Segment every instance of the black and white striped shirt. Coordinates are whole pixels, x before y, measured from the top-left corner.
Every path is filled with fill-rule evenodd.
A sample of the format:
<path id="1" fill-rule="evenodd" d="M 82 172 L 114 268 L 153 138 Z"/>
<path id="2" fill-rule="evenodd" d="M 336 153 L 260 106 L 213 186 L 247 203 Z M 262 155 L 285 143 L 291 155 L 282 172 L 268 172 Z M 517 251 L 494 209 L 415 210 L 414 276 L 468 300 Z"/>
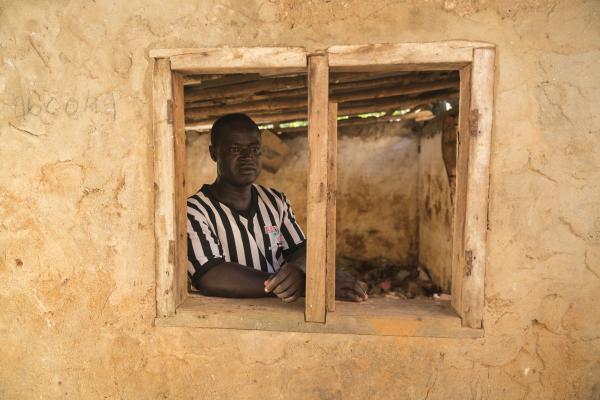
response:
<path id="1" fill-rule="evenodd" d="M 291 207 L 283 193 L 258 185 L 251 185 L 252 198 L 250 210 L 244 211 L 235 210 L 220 202 L 210 193 L 209 185 L 204 185 L 198 192 L 187 200 L 188 268 L 189 277 L 201 275 L 211 267 L 222 262 L 233 262 L 270 273 L 277 271 L 285 262 L 285 257 L 304 244 L 306 239 L 304 234 L 297 222 Z"/>

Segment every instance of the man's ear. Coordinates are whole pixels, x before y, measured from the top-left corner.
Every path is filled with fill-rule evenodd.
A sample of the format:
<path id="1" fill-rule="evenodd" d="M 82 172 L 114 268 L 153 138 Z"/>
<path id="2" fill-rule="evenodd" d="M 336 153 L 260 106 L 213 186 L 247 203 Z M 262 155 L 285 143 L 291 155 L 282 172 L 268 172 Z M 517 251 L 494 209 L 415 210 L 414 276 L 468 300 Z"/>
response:
<path id="1" fill-rule="evenodd" d="M 209 152 L 212 160 L 216 162 L 217 160 L 216 152 L 216 148 L 211 144 L 210 146 L 209 144 Z"/>

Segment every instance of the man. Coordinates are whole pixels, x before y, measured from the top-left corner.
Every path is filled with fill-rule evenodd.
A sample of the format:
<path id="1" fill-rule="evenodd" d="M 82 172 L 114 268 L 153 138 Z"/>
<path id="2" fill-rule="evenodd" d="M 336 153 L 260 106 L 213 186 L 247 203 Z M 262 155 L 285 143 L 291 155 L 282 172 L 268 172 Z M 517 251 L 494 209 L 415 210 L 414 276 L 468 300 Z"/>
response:
<path id="1" fill-rule="evenodd" d="M 277 191 L 254 184 L 261 171 L 261 136 L 257 125 L 245 114 L 230 114 L 217 119 L 211 130 L 210 154 L 217 167 L 217 179 L 210 185 L 205 185 L 187 200 L 188 270 L 193 284 L 203 295 L 238 298 L 250 298 L 276 296 L 285 302 L 292 302 L 304 294 L 305 280 L 306 239 L 284 194 Z M 367 299 L 367 295 L 357 280 L 349 274 L 340 271 L 336 273 L 336 297 L 343 300 L 362 301 Z"/>

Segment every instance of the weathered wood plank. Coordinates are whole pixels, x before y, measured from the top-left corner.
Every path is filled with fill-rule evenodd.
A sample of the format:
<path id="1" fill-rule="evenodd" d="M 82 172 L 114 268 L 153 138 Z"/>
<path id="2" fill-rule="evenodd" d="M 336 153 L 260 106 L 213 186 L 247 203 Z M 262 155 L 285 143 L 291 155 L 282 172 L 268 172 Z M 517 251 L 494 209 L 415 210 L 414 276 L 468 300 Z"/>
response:
<path id="1" fill-rule="evenodd" d="M 416 64 L 388 64 L 348 66 L 341 66 L 335 67 L 334 71 L 338 72 L 355 73 L 375 72 L 382 73 L 414 72 L 437 71 L 443 72 L 448 71 L 458 70 L 469 64 L 465 62 L 456 62 L 454 63 L 432 63 L 428 64 L 424 63 Z"/>
<path id="2" fill-rule="evenodd" d="M 473 328 L 478 328 L 482 326 L 484 302 L 484 282 L 486 259 L 486 248 L 490 155 L 493 109 L 494 69 L 495 50 L 492 48 L 474 49 L 474 56 L 471 80 L 471 91 L 469 161 L 467 192 L 467 206 L 465 220 L 465 267 L 462 285 L 462 315 L 464 324 Z"/>
<path id="3" fill-rule="evenodd" d="M 326 266 L 326 305 L 327 311 L 335 311 L 335 285 L 336 263 L 336 204 L 337 182 L 337 103 L 330 101 L 328 111 L 328 158 L 327 195 L 328 197 L 326 227 L 327 225 Z"/>
<path id="4" fill-rule="evenodd" d="M 305 317 L 307 322 L 325 322 L 326 312 L 326 253 L 327 235 L 326 224 L 327 216 L 328 132 L 328 75 L 327 56 L 323 54 L 309 55 L 308 68 L 308 84 L 309 88 L 308 105 L 308 134 L 309 158 L 307 192 L 307 240 L 306 277 L 306 298 Z"/>
<path id="5" fill-rule="evenodd" d="M 201 86 L 196 86 L 186 89 L 186 102 L 204 101 L 214 99 L 221 99 L 229 97 L 239 98 L 263 91 L 273 92 L 286 91 L 293 89 L 306 88 L 306 76 L 300 74 L 299 76 L 280 78 L 262 79 L 225 86 L 219 86 L 211 88 L 205 88 Z"/>
<path id="6" fill-rule="evenodd" d="M 413 95 L 447 89 L 458 89 L 459 83 L 457 80 L 451 78 L 437 81 L 413 83 L 405 85 L 397 85 L 388 87 L 368 89 L 364 89 L 359 91 L 345 92 L 341 93 L 335 92 L 330 96 L 332 101 L 345 103 L 348 102 L 362 100 L 373 100 L 411 94 Z"/>
<path id="7" fill-rule="evenodd" d="M 301 299 L 293 303 L 286 304 L 274 298 L 254 299 L 224 299 L 199 296 L 190 296 L 177 310 L 174 316 L 155 319 L 156 326 L 169 327 L 191 327 L 204 328 L 319 333 L 417 337 L 462 338 L 481 338 L 484 334 L 483 330 L 462 327 L 460 319 L 452 309 L 448 302 L 428 300 L 414 300 L 371 298 L 365 303 L 337 302 L 337 311 L 328 315 L 326 324 L 309 324 L 304 321 L 304 303 Z"/>
<path id="8" fill-rule="evenodd" d="M 303 48 L 291 47 L 251 47 L 247 48 L 214 48 L 182 49 L 170 51 L 150 51 L 151 56 L 169 56 L 172 70 L 185 73 L 246 73 L 266 71 L 273 73 L 304 72 L 306 68 L 306 53 Z"/>
<path id="9" fill-rule="evenodd" d="M 356 101 L 345 103 L 338 103 L 338 108 L 340 115 L 351 115 L 361 113 L 384 111 L 392 109 L 397 110 L 401 109 L 412 108 L 418 105 L 425 104 L 440 100 L 446 100 L 451 101 L 457 97 L 458 92 L 453 91 L 449 91 L 438 94 L 427 94 L 416 97 L 407 97 L 403 96 L 387 98 L 370 101 Z M 255 122 L 259 124 L 271 122 L 278 122 L 307 119 L 307 112 L 302 108 L 297 109 L 276 111 L 250 111 L 246 112 Z M 203 125 L 212 124 L 219 114 L 215 114 L 208 117 L 202 112 L 198 113 L 193 110 L 186 111 L 186 118 L 188 125 Z"/>
<path id="10" fill-rule="evenodd" d="M 306 76 L 295 76 L 293 77 L 277 78 L 257 80 L 235 84 L 205 88 L 204 85 L 187 87 L 185 93 L 186 106 L 191 108 L 232 103 L 239 103 L 260 100 L 280 98 L 292 98 L 307 95 Z M 444 87 L 413 86 L 417 85 L 430 84 L 450 80 L 456 84 L 447 87 L 458 87 L 458 80 L 448 73 L 429 73 L 425 75 L 420 74 L 400 75 L 378 79 L 368 79 L 334 84 L 330 82 L 330 97 L 337 96 L 343 96 L 351 91 L 353 95 L 359 94 L 363 99 L 422 92 L 443 89 Z M 399 93 L 392 94 L 381 92 L 382 89 L 403 90 Z M 367 73 L 353 73 L 357 80 Z M 210 81 L 206 84 L 210 84 L 216 81 Z M 370 90 L 364 93 L 360 90 Z M 346 101 L 353 100 L 349 97 Z"/>
<path id="11" fill-rule="evenodd" d="M 473 48 L 488 47 L 493 45 L 479 42 L 453 41 L 443 42 L 415 43 L 376 44 L 332 46 L 328 48 L 329 64 L 332 70 L 340 71 L 347 67 L 360 67 L 371 66 L 378 67 L 384 70 L 389 67 L 406 65 L 415 70 L 457 69 L 456 67 L 470 63 L 473 58 Z"/>
<path id="12" fill-rule="evenodd" d="M 387 87 L 339 93 L 334 93 L 330 96 L 331 100 L 340 103 L 345 103 L 362 100 L 371 102 L 378 100 L 382 100 L 404 95 L 425 93 L 448 89 L 458 89 L 459 82 L 453 79 L 448 79 L 439 81 L 413 84 L 402 86 Z M 299 97 L 270 98 L 261 100 L 257 100 L 228 104 L 223 104 L 208 106 L 202 106 L 188 105 L 187 113 L 195 118 L 204 118 L 208 116 L 223 113 L 230 113 L 241 112 L 248 113 L 254 111 L 296 109 L 306 105 L 306 97 L 299 96 Z"/>
<path id="13" fill-rule="evenodd" d="M 169 59 L 159 59 L 154 61 L 153 78 L 153 128 L 155 144 L 154 149 L 155 158 L 154 163 L 155 179 L 155 217 L 156 267 L 156 294 L 157 316 L 164 316 L 173 315 L 175 311 L 176 301 L 175 291 L 176 287 L 176 230 L 174 202 L 174 185 L 175 179 L 173 133 L 173 127 L 170 122 L 172 97 L 172 79 Z"/>
<path id="14" fill-rule="evenodd" d="M 187 296 L 188 281 L 187 270 L 187 218 L 185 188 L 186 163 L 185 150 L 186 141 L 185 130 L 183 79 L 182 73 L 173 73 L 173 119 L 174 139 L 175 201 L 176 223 L 177 238 L 176 241 L 177 253 L 176 272 L 176 305 L 181 304 Z"/>
<path id="15" fill-rule="evenodd" d="M 456 185 L 454 201 L 454 212 L 452 254 L 452 281 L 451 283 L 452 305 L 459 315 L 463 316 L 462 291 L 462 282 L 464 274 L 464 229 L 467 200 L 468 167 L 469 159 L 469 118 L 470 114 L 471 70 L 471 65 L 460 70 L 459 118 L 457 140 L 457 155 L 456 178 Z"/>
<path id="16" fill-rule="evenodd" d="M 275 52 L 279 52 L 285 55 L 288 54 L 306 54 L 305 48 L 299 47 L 211 47 L 209 48 L 184 48 L 162 49 L 153 49 L 149 50 L 149 56 L 152 58 L 169 58 L 174 56 L 187 55 L 203 55 L 224 54 L 226 55 L 237 54 L 237 52 L 247 52 L 253 55 L 257 55 L 264 54 L 265 49 Z"/>
<path id="17" fill-rule="evenodd" d="M 257 81 L 262 79 L 260 74 L 253 73 L 239 74 L 214 74 L 184 75 L 184 86 L 186 86 L 186 91 L 196 85 L 201 85 L 202 88 L 207 89 L 211 89 L 217 87 L 225 87 L 233 85 Z"/>

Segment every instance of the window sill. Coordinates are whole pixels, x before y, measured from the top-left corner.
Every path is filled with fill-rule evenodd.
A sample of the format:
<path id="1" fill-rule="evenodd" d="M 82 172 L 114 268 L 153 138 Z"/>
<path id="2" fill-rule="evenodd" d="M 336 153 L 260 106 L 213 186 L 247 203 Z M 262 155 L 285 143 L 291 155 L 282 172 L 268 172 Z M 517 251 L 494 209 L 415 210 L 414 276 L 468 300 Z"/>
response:
<path id="1" fill-rule="evenodd" d="M 336 302 L 336 311 L 328 313 L 326 324 L 304 322 L 304 303 L 302 299 L 288 305 L 275 298 L 253 299 L 227 299 L 190 295 L 177 309 L 174 316 L 155 318 L 155 325 L 163 327 L 188 327 L 226 329 L 348 334 L 390 336 L 454 338 L 482 338 L 484 333 L 483 329 L 477 329 L 462 327 L 460 319 L 452 309 L 448 301 L 391 299 L 383 298 L 373 298 L 364 303 Z"/>

